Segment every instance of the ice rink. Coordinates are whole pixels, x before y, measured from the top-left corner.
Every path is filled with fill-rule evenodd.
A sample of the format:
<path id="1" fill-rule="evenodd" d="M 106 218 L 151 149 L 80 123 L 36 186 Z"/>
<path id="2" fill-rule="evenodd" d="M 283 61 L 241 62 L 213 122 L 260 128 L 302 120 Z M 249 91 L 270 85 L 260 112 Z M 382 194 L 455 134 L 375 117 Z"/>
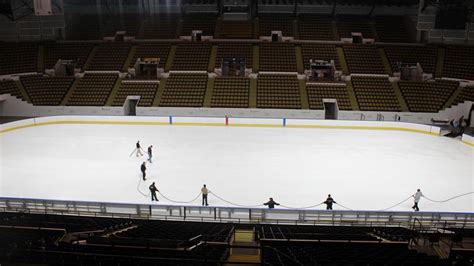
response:
<path id="1" fill-rule="evenodd" d="M 175 201 L 190 201 L 198 195 L 203 184 L 207 184 L 209 190 L 229 202 L 241 205 L 260 205 L 271 197 L 285 206 L 303 207 L 322 203 L 329 192 L 340 205 L 335 205 L 335 209 L 379 210 L 387 208 L 409 197 L 419 188 L 430 199 L 443 200 L 465 193 L 474 191 L 474 149 L 458 140 L 413 132 L 339 129 L 201 126 L 71 124 L 58 124 L 32 127 L 1 133 L 0 182 L 0 196 L 7 197 L 138 203 L 149 203 L 148 186 L 153 180 L 162 194 Z M 470 194 L 444 203 L 434 203 L 423 197 L 419 205 L 422 211 L 474 212 L 474 196 Z M 130 156 L 138 139 L 144 149 L 150 145 L 154 146 L 153 164 L 148 164 L 147 181 L 141 181 L 140 165 L 147 157 Z M 210 194 L 209 204 L 215 206 L 233 206 Z M 390 210 L 411 211 L 412 199 Z M 160 201 L 153 204 L 175 204 L 158 195 Z M 200 199 L 186 205 L 200 205 Z"/>

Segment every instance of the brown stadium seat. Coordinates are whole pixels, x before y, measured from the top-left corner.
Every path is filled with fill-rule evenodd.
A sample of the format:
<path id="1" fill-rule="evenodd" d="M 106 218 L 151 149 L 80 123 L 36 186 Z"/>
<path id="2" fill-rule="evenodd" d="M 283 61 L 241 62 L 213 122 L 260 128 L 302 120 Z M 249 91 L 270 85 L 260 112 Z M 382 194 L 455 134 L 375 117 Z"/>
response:
<path id="1" fill-rule="evenodd" d="M 474 46 L 458 46 L 454 45 L 452 46 L 447 46 L 445 49 L 445 56 L 443 76 L 453 78 L 473 80 L 474 78 Z"/>
<path id="2" fill-rule="evenodd" d="M 465 101 L 470 101 L 474 102 L 474 86 L 468 86 L 463 88 L 462 88 L 461 92 L 458 94 L 453 103 L 453 105 L 456 105 Z"/>
<path id="3" fill-rule="evenodd" d="M 159 106 L 172 107 L 202 107 L 206 90 L 208 78 L 208 74 L 197 74 L 191 73 L 189 74 L 170 74 L 170 76 L 167 80 L 162 96 L 160 100 Z"/>
<path id="4" fill-rule="evenodd" d="M 296 57 L 295 48 L 293 44 L 283 43 L 260 43 L 260 71 L 290 72 L 297 72 L 296 61 Z"/>
<path id="5" fill-rule="evenodd" d="M 0 42 L 0 75 L 22 73 L 37 72 L 37 67 L 38 49 L 36 43 L 23 42 L 15 43 L 11 42 L 7 43 L 3 42 Z"/>
<path id="6" fill-rule="evenodd" d="M 307 84 L 306 88 L 308 96 L 309 106 L 310 109 L 324 109 L 323 103 L 323 99 L 336 99 L 338 106 L 340 110 L 352 110 L 352 108 L 348 92 L 345 84 L 332 85 L 316 84 Z"/>
<path id="7" fill-rule="evenodd" d="M 440 111 L 459 85 L 458 82 L 439 80 L 435 82 L 426 82 L 404 81 L 400 81 L 399 84 L 401 90 L 410 111 L 411 112 L 436 112 Z"/>
<path id="8" fill-rule="evenodd" d="M 194 71 L 198 70 L 203 71 L 207 71 L 208 67 L 210 54 L 211 50 L 211 44 L 207 43 L 181 43 L 177 45 L 175 56 L 172 65 L 171 70 L 189 70 Z"/>
<path id="9" fill-rule="evenodd" d="M 298 18 L 298 23 L 299 39 L 304 40 L 315 40 L 332 41 L 336 39 L 333 32 L 332 27 L 332 19 L 329 17 L 314 15 L 305 14 L 301 14 Z"/>
<path id="10" fill-rule="evenodd" d="M 217 68 L 221 67 L 223 57 L 224 58 L 240 58 L 245 59 L 246 64 L 246 68 L 252 68 L 253 56 L 252 48 L 252 44 L 244 43 L 219 43 L 218 46 L 215 64 Z"/>
<path id="11" fill-rule="evenodd" d="M 212 94 L 211 103 L 211 107 L 241 108 L 249 108 L 249 101 L 250 79 L 243 77 L 219 77 L 215 79 L 214 86 Z"/>
<path id="12" fill-rule="evenodd" d="M 388 79 L 389 78 L 363 77 L 356 77 L 352 76 L 351 80 L 358 102 L 359 106 L 362 111 L 401 111 L 401 108 L 398 99 L 392 86 Z"/>
<path id="13" fill-rule="evenodd" d="M 85 106 L 104 106 L 115 84 L 115 83 L 118 78 L 118 74 L 95 74 L 87 73 L 81 79 L 78 84 L 66 105 Z"/>
<path id="14" fill-rule="evenodd" d="M 108 71 L 112 70 L 117 71 L 121 71 L 124 64 L 128 56 L 131 46 L 129 43 L 103 43 L 98 46 L 97 51 L 92 60 L 87 70 L 98 71 Z"/>
<path id="15" fill-rule="evenodd" d="M 158 89 L 158 83 L 134 82 L 129 82 L 125 83 L 123 81 L 117 93 L 112 105 L 115 106 L 122 106 L 126 100 L 127 96 L 141 96 L 138 106 L 144 107 L 148 107 L 152 105 L 155 98 L 156 93 Z"/>
<path id="16" fill-rule="evenodd" d="M 301 109 L 301 105 L 300 94 L 297 77 L 296 75 L 272 75 L 262 74 L 258 76 L 257 83 L 257 108 L 269 108 L 292 109 Z"/>
<path id="17" fill-rule="evenodd" d="M 294 37 L 294 32 L 293 23 L 294 19 L 291 15 L 277 14 L 279 15 L 271 14 L 261 14 L 258 21 L 259 23 L 259 36 L 270 36 L 272 31 L 282 31 L 282 35 L 288 37 Z"/>
<path id="18" fill-rule="evenodd" d="M 361 44 L 351 44 L 349 45 L 344 45 L 343 47 L 345 56 L 348 66 L 350 73 L 355 74 L 355 73 L 362 74 L 386 74 L 381 57 L 375 45 Z"/>
<path id="19" fill-rule="evenodd" d="M 74 81 L 74 77 L 46 77 L 42 75 L 32 75 L 28 76 L 22 76 L 20 79 L 31 101 L 35 105 L 60 105 L 63 99 L 67 93 Z"/>
<path id="20" fill-rule="evenodd" d="M 385 53 L 389 61 L 391 67 L 393 72 L 399 72 L 399 69 L 397 65 L 398 62 L 413 63 L 419 62 L 422 67 L 424 72 L 427 73 L 434 74 L 436 70 L 436 65 L 438 53 L 437 46 L 433 45 L 429 45 L 425 46 L 388 46 L 384 47 Z"/>
<path id="21" fill-rule="evenodd" d="M 55 64 L 59 59 L 66 60 L 78 60 L 77 67 L 82 68 L 88 57 L 93 47 L 93 44 L 87 43 L 58 43 L 53 42 L 49 43 L 44 43 L 44 60 L 45 68 L 48 69 L 54 68 Z"/>
<path id="22" fill-rule="evenodd" d="M 22 96 L 21 92 L 15 82 L 16 81 L 10 80 L 0 80 L 0 95 L 5 94 L 9 94 L 17 98 L 22 98 Z"/>

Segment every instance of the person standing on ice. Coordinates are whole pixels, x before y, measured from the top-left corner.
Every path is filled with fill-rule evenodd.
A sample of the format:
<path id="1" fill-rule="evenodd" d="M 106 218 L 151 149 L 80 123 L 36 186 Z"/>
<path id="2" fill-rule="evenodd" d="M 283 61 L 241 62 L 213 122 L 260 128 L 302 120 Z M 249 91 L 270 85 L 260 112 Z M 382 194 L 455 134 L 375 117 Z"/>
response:
<path id="1" fill-rule="evenodd" d="M 412 209 L 416 210 L 414 211 L 419 211 L 419 209 L 418 204 L 422 196 L 424 196 L 419 188 L 418 190 L 417 188 L 417 192 L 413 195 L 412 196 L 414 199 L 414 206 L 412 206 Z"/>
<path id="2" fill-rule="evenodd" d="M 146 168 L 147 170 L 146 166 L 146 162 L 143 162 L 140 169 L 141 169 L 143 181 L 147 180 L 146 179 Z"/>
<path id="3" fill-rule="evenodd" d="M 152 163 L 152 150 L 153 146 L 151 145 L 150 145 L 147 150 L 148 154 L 148 162 Z"/>
<path id="4" fill-rule="evenodd" d="M 156 192 L 158 192 L 160 191 L 156 188 L 155 183 L 154 181 L 149 187 L 149 189 L 151 193 L 151 195 L 152 201 L 157 200 L 155 201 L 160 201 L 157 199 Z"/>
<path id="5" fill-rule="evenodd" d="M 139 141 L 137 141 L 136 146 L 136 157 L 140 156 L 138 155 L 143 156 L 143 153 L 141 151 L 142 149 Z"/>
<path id="6" fill-rule="evenodd" d="M 269 209 L 273 209 L 275 206 L 276 205 L 280 205 L 280 204 L 274 201 L 273 198 L 270 197 L 268 202 L 267 202 L 262 205 L 268 206 Z"/>
<path id="7" fill-rule="evenodd" d="M 332 198 L 330 194 L 329 194 L 327 199 L 323 203 L 327 205 L 326 210 L 332 210 L 332 207 L 333 203 L 336 203 L 333 198 Z"/>
<path id="8" fill-rule="evenodd" d="M 208 202 L 207 200 L 209 191 L 208 190 L 205 184 L 204 184 L 202 188 L 201 187 L 202 199 L 202 206 L 208 206 Z"/>

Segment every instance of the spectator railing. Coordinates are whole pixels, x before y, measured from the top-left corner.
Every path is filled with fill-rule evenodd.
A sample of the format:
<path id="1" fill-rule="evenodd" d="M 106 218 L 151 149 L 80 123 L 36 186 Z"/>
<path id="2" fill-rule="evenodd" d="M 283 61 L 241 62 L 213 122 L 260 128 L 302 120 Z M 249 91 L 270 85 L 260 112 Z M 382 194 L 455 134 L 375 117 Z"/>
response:
<path id="1" fill-rule="evenodd" d="M 103 217 L 109 217 L 139 219 L 189 221 L 218 222 L 253 223 L 298 224 L 331 225 L 378 226 L 410 226 L 416 218 L 423 226 L 433 228 L 459 227 L 464 228 L 474 228 L 474 213 L 450 212 L 422 212 L 358 210 L 335 210 L 331 211 L 312 209 L 282 209 L 246 208 L 219 206 L 195 206 L 147 204 L 121 203 L 53 200 L 43 199 L 29 199 L 0 197 L 0 211 L 68 215 Z"/>

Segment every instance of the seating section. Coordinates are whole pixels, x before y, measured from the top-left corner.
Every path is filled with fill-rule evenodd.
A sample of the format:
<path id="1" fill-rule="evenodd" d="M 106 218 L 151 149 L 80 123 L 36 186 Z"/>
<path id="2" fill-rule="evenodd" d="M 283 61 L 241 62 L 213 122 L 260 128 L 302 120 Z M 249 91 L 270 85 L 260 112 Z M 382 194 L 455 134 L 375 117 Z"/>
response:
<path id="1" fill-rule="evenodd" d="M 292 109 L 301 109 L 300 90 L 299 92 L 298 81 L 296 75 L 264 75 L 262 74 L 258 76 L 257 83 L 257 108 L 269 108 Z"/>
<path id="2" fill-rule="evenodd" d="M 140 100 L 137 106 L 146 107 L 152 106 L 156 93 L 158 89 L 158 83 L 136 82 L 122 82 L 120 87 L 112 104 L 114 106 L 123 106 L 128 95 L 129 96 L 140 96 Z"/>
<path id="3" fill-rule="evenodd" d="M 0 95 L 5 94 L 9 94 L 13 96 L 18 98 L 22 98 L 22 95 L 20 90 L 16 84 L 15 81 L 11 80 L 0 80 Z"/>
<path id="4" fill-rule="evenodd" d="M 393 16 L 379 16 L 375 18 L 375 24 L 374 24 L 378 37 L 378 41 L 383 42 L 404 43 L 408 43 L 412 42 L 412 38 L 410 36 L 405 22 L 403 17 Z"/>
<path id="5" fill-rule="evenodd" d="M 337 26 L 340 38 L 350 38 L 352 37 L 351 33 L 354 32 L 362 33 L 363 38 L 374 38 L 374 32 L 372 26 L 372 22 L 368 19 L 364 17 L 360 16 L 339 16 L 337 19 Z"/>
<path id="6" fill-rule="evenodd" d="M 132 68 L 138 58 L 144 59 L 145 58 L 160 58 L 160 61 L 158 67 L 160 68 L 164 68 L 169 52 L 171 45 L 167 43 L 161 43 L 152 42 L 148 43 L 139 43 L 139 44 L 136 48 L 135 53 L 133 57 L 133 59 L 130 63 L 129 67 Z"/>
<path id="7" fill-rule="evenodd" d="M 384 239 L 391 241 L 403 241 L 408 242 L 409 240 L 415 236 L 415 232 L 411 230 L 405 228 L 397 227 L 379 227 L 377 228 L 373 228 L 373 234 Z"/>
<path id="8" fill-rule="evenodd" d="M 153 16 L 149 18 L 143 22 L 142 31 L 137 38 L 140 39 L 175 39 L 177 36 L 177 26 L 179 23 L 180 18 L 179 15 L 165 14 L 158 14 L 160 15 Z"/>
<path id="9" fill-rule="evenodd" d="M 203 36 L 214 36 L 216 25 L 217 15 L 211 13 L 207 14 L 206 12 L 201 14 L 197 14 L 187 15 L 183 17 L 181 36 L 191 36 L 192 30 L 202 30 Z"/>
<path id="10" fill-rule="evenodd" d="M 217 68 L 221 67 L 223 57 L 224 58 L 240 58 L 245 59 L 246 68 L 252 68 L 253 59 L 252 44 L 240 43 L 220 43 L 218 46 L 215 65 Z"/>
<path id="11" fill-rule="evenodd" d="M 230 250 L 226 245 L 232 235 L 234 228 L 233 224 L 210 223 L 153 221 L 88 217 L 81 217 L 57 215 L 40 215 L 8 213 L 0 213 L 0 225 L 4 226 L 0 231 L 0 256 L 2 264 L 13 265 L 24 265 L 28 264 L 43 265 L 188 265 L 222 265 L 226 260 Z M 76 232 L 73 238 L 63 237 L 66 233 Z M 210 241 L 215 244 L 207 244 L 202 241 Z"/>
<path id="12" fill-rule="evenodd" d="M 59 59 L 66 60 L 77 60 L 77 67 L 80 68 L 84 65 L 93 47 L 93 45 L 89 43 L 57 43 L 54 42 L 50 43 L 44 43 L 44 65 L 45 69 L 52 69 L 55 65 Z"/>
<path id="13" fill-rule="evenodd" d="M 250 79 L 243 77 L 219 77 L 215 78 L 211 101 L 211 107 L 234 108 L 249 108 L 249 101 Z"/>
<path id="14" fill-rule="evenodd" d="M 445 49 L 445 57 L 443 75 L 445 77 L 473 80 L 474 78 L 474 46 L 447 46 Z"/>
<path id="15" fill-rule="evenodd" d="M 259 235 L 261 240 L 290 239 L 320 240 L 353 240 L 378 241 L 378 239 L 370 234 L 369 234 L 372 230 L 366 227 L 338 226 L 333 227 L 331 226 L 295 226 L 291 225 L 287 226 L 277 225 L 262 225 L 259 229 Z"/>
<path id="16" fill-rule="evenodd" d="M 82 105 L 87 106 L 101 106 L 105 105 L 110 93 L 116 82 L 118 75 L 116 74 L 95 74 L 87 73 L 81 79 L 72 93 L 71 97 L 67 103 L 67 105 L 73 105 L 78 106 Z"/>
<path id="17" fill-rule="evenodd" d="M 22 73 L 37 72 L 37 67 L 38 51 L 36 43 L 21 42 L 17 43 L 10 43 L 0 42 L 0 75 L 5 75 L 9 74 Z"/>
<path id="18" fill-rule="evenodd" d="M 399 82 L 400 88 L 407 104 L 410 112 L 436 112 L 440 111 L 451 96 L 458 87 L 458 82 L 438 80 L 435 82 L 424 82 L 402 81 Z"/>
<path id="19" fill-rule="evenodd" d="M 437 57 L 438 55 L 437 46 L 433 45 L 423 46 L 424 47 L 416 46 L 390 46 L 384 47 L 385 53 L 388 59 L 393 72 L 399 72 L 400 70 L 397 63 L 420 63 L 425 73 L 435 74 L 436 69 Z"/>
<path id="20" fill-rule="evenodd" d="M 277 14 L 279 15 L 271 14 L 261 14 L 259 17 L 259 36 L 271 36 L 271 31 L 281 31 L 284 37 L 293 37 L 294 35 L 293 21 L 295 21 L 291 15 Z"/>
<path id="21" fill-rule="evenodd" d="M 87 70 L 94 71 L 108 71 L 112 70 L 117 71 L 121 71 L 124 64 L 128 56 L 131 47 L 130 44 L 124 43 L 103 43 L 97 47 L 97 50 Z"/>
<path id="22" fill-rule="evenodd" d="M 360 77 L 356 77 L 352 76 L 351 80 L 359 105 L 360 109 L 363 111 L 402 111 L 397 97 L 391 84 L 387 78 Z"/>
<path id="23" fill-rule="evenodd" d="M 375 45 L 361 45 L 354 44 L 352 45 L 344 45 L 343 47 L 346 60 L 350 73 L 355 74 L 386 74 L 381 57 Z"/>
<path id="24" fill-rule="evenodd" d="M 206 43 L 181 43 L 177 45 L 176 51 L 172 65 L 171 69 L 176 70 L 207 71 L 208 67 L 210 54 L 211 50 L 211 45 Z"/>
<path id="25" fill-rule="evenodd" d="M 28 95 L 34 105 L 60 105 L 63 99 L 69 90 L 74 81 L 74 77 L 46 77 L 42 75 L 31 75 L 27 76 L 22 76 L 20 80 Z"/>
<path id="26" fill-rule="evenodd" d="M 298 23 L 299 39 L 304 40 L 315 40 L 332 41 L 336 39 L 332 28 L 332 19 L 328 17 L 317 16 L 313 15 L 303 14 L 299 16 Z"/>
<path id="27" fill-rule="evenodd" d="M 302 52 L 302 56 L 305 69 L 309 69 L 310 65 L 310 59 L 317 60 L 322 60 L 329 61 L 334 60 L 335 65 L 337 70 L 342 70 L 337 53 L 335 45 L 329 44 L 302 44 L 301 46 Z"/>
<path id="28" fill-rule="evenodd" d="M 312 243 L 292 244 L 288 245 L 284 244 L 265 244 L 262 253 L 262 264 L 267 265 L 413 265 L 432 266 L 443 265 L 441 261 L 435 256 L 429 256 L 424 253 L 418 253 L 414 250 L 409 250 L 406 244 L 398 244 L 372 243 L 368 244 L 358 243 Z"/>
<path id="29" fill-rule="evenodd" d="M 280 43 L 261 43 L 259 52 L 260 58 L 260 71 L 290 72 L 297 72 L 296 61 L 296 57 L 295 48 L 293 44 Z"/>
<path id="30" fill-rule="evenodd" d="M 159 106 L 170 107 L 202 107 L 206 90 L 208 78 L 208 74 L 171 74 L 169 78 L 167 79 L 163 94 L 160 101 Z"/>
<path id="31" fill-rule="evenodd" d="M 455 99 L 453 103 L 453 105 L 456 105 L 465 101 L 470 101 L 474 102 L 474 86 L 468 86 L 463 88 L 462 88 L 460 92 Z"/>
<path id="32" fill-rule="evenodd" d="M 308 94 L 309 108 L 312 109 L 320 109 L 318 110 L 324 109 L 323 103 L 323 99 L 337 99 L 338 108 L 341 110 L 352 110 L 352 108 L 348 92 L 345 84 L 326 85 L 322 84 L 316 84 L 307 84 L 306 89 Z"/>
<path id="33" fill-rule="evenodd" d="M 219 31 L 219 37 L 223 39 L 252 39 L 253 37 L 253 21 L 249 20 L 251 21 L 222 21 L 220 25 Z"/>

